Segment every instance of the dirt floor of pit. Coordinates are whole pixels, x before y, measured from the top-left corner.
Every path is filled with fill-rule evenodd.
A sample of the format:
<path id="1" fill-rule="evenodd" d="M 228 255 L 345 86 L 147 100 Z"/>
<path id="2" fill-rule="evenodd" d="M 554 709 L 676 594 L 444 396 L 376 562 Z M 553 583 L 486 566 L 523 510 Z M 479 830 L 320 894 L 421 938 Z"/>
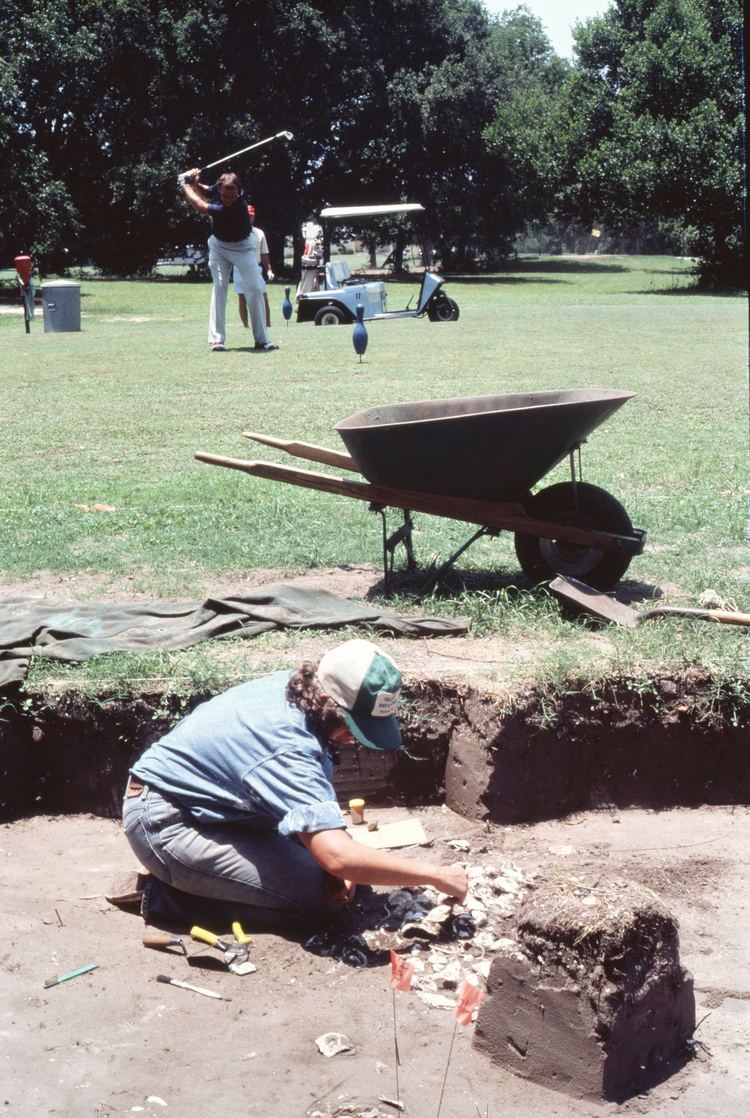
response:
<path id="1" fill-rule="evenodd" d="M 370 1113 L 398 1113 L 377 1099 L 396 1095 L 392 998 L 386 965 L 358 969 L 309 953 L 298 943 L 271 934 L 257 934 L 253 954 L 258 972 L 241 978 L 209 964 L 189 968 L 183 958 L 143 948 L 141 918 L 111 908 L 102 897 L 113 881 L 133 864 L 118 823 L 89 816 L 31 817 L 0 828 L 2 943 L 0 950 L 0 1097 L 5 1114 L 21 1116 L 173 1115 L 182 1118 L 302 1118 L 313 1114 L 329 1116 L 349 1102 Z M 533 878 L 588 872 L 632 879 L 653 888 L 681 922 L 681 961 L 695 976 L 698 1027 L 694 1055 L 665 1080 L 621 1105 L 577 1101 L 514 1077 L 471 1048 L 473 1026 L 457 1032 L 441 1110 L 442 1118 L 538 1118 L 604 1118 L 617 1114 L 677 1118 L 737 1118 L 750 1110 L 750 959 L 747 951 L 750 808 L 710 808 L 663 811 L 601 811 L 528 826 L 488 827 L 436 807 L 416 811 L 433 845 L 419 856 L 456 860 L 448 839 L 469 840 L 469 865 L 514 865 Z M 429 1118 L 437 1113 L 454 1024 L 449 1011 L 427 1007 L 414 992 L 397 994 L 400 1093 L 409 1116 Z M 154 981 L 161 972 L 222 991 L 232 1001 L 215 1001 Z M 314 1039 L 329 1030 L 346 1033 L 354 1050 L 328 1059 L 318 1052 Z M 94 961 L 99 969 L 46 991 L 44 979 Z M 375 812 L 383 823 L 404 816 L 401 808 Z"/>

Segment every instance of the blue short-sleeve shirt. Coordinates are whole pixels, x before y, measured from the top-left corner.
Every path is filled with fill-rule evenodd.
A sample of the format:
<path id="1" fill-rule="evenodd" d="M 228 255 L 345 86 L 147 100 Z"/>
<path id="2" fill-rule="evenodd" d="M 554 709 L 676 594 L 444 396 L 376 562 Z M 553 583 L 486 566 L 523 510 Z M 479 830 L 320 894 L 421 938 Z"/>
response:
<path id="1" fill-rule="evenodd" d="M 145 752 L 131 770 L 134 776 L 175 800 L 201 822 L 244 822 L 259 829 L 273 829 L 284 835 L 346 827 L 331 781 L 333 769 L 331 757 L 308 727 L 304 714 L 286 699 L 286 687 L 291 673 L 283 671 L 235 687 L 203 703 Z"/>

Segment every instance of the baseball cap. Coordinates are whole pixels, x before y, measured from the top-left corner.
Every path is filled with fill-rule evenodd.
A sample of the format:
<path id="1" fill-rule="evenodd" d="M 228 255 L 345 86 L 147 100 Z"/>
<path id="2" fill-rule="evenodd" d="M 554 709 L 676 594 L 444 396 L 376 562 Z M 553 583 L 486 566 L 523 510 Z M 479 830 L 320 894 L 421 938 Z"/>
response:
<path id="1" fill-rule="evenodd" d="M 398 705 L 402 681 L 400 671 L 391 658 L 374 644 L 366 640 L 356 639 L 345 642 L 326 653 L 321 659 L 316 672 L 318 682 L 323 691 L 336 703 L 349 729 L 359 743 L 369 748 L 386 751 L 397 749 L 401 744 L 401 736 L 395 715 Z"/>

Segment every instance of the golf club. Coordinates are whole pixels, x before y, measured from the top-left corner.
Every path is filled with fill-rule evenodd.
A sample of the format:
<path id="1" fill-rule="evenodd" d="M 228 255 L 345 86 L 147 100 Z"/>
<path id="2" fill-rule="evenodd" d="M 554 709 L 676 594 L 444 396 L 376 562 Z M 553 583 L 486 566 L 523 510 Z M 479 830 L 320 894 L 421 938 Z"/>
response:
<path id="1" fill-rule="evenodd" d="M 273 135 L 246 147 L 225 156 L 201 168 L 201 171 L 206 171 L 219 165 L 268 143 L 276 139 L 283 138 L 290 142 L 293 138 L 293 134 L 288 131 L 281 131 Z M 178 176 L 178 183 L 181 184 L 186 180 L 187 171 Z"/>

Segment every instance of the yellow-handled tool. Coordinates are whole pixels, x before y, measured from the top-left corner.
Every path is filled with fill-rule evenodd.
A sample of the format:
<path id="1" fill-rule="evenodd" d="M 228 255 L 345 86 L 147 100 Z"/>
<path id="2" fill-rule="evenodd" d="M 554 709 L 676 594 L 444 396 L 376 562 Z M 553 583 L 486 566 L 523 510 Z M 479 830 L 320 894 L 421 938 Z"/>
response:
<path id="1" fill-rule="evenodd" d="M 226 940 L 211 932 L 198 926 L 193 926 L 190 933 L 192 938 L 205 943 L 222 951 L 225 963 L 230 971 L 237 974 L 246 974 L 254 972 L 257 968 L 248 958 L 248 944 L 252 938 L 243 936 L 244 942 Z M 241 927 L 237 925 L 241 933 Z"/>
<path id="2" fill-rule="evenodd" d="M 219 936 L 209 931 L 198 926 L 193 926 L 190 931 L 191 938 L 204 942 L 211 946 L 221 945 Z"/>

